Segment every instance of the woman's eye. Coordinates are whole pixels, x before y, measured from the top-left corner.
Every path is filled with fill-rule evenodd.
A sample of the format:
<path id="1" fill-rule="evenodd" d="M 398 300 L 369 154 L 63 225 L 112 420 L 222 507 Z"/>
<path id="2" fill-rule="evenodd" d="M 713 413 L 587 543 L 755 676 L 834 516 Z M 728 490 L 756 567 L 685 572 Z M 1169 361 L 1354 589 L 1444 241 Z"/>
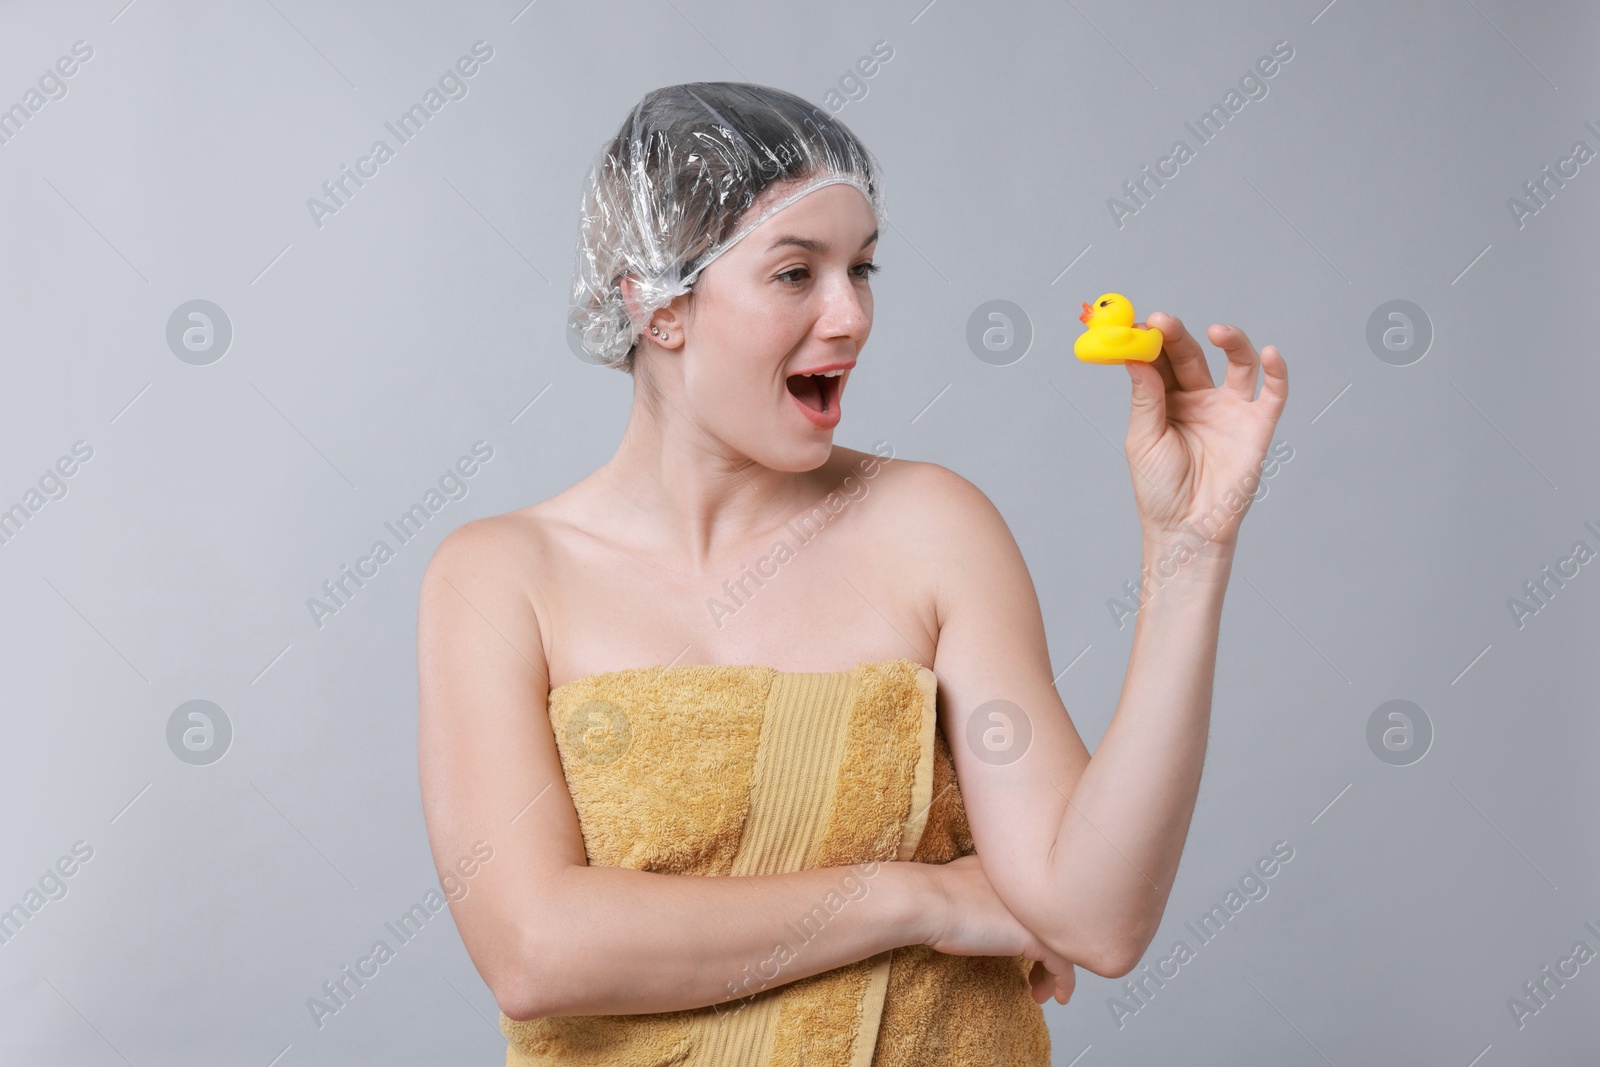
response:
<path id="1" fill-rule="evenodd" d="M 799 285 L 809 273 L 808 268 L 798 267 L 776 275 L 779 279 L 793 285 Z M 869 261 L 855 266 L 852 270 L 856 277 L 864 279 L 882 269 L 878 265 Z"/>

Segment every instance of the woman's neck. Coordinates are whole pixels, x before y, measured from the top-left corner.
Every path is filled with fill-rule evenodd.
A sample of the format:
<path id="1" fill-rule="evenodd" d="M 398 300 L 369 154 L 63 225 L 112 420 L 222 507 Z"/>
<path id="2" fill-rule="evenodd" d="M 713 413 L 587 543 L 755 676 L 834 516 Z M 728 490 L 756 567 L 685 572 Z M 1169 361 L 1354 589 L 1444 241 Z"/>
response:
<path id="1" fill-rule="evenodd" d="M 683 561 L 685 566 L 695 571 L 777 529 L 797 511 L 809 506 L 821 492 L 824 470 L 788 471 L 774 470 L 728 447 L 685 418 L 681 406 L 664 397 L 658 405 L 648 404 L 637 384 L 635 400 L 625 432 L 614 455 L 596 474 L 611 498 L 608 505 L 619 524 L 617 532 Z"/>

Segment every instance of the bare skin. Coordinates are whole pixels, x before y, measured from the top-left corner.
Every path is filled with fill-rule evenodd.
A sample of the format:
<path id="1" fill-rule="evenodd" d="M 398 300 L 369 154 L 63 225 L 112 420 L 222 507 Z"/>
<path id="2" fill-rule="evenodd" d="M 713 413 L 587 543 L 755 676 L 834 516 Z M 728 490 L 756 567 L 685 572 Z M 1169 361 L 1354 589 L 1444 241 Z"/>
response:
<path id="1" fill-rule="evenodd" d="M 451 911 L 480 973 L 509 1017 L 658 1012 L 725 1002 L 730 981 L 770 953 L 785 924 L 838 882 L 842 869 L 712 879 L 589 866 L 547 716 L 547 691 L 593 672 L 661 664 L 761 664 L 788 671 L 841 671 L 864 661 L 908 657 L 939 676 L 940 727 L 950 741 L 978 853 L 947 864 L 882 863 L 866 897 L 841 912 L 770 984 L 782 984 L 902 945 L 926 944 L 946 953 L 1031 957 L 1035 1000 L 1071 997 L 1074 964 L 1111 977 L 1130 971 L 1155 931 L 1183 847 L 1203 759 L 1218 621 L 1239 515 L 1233 515 L 1139 614 L 1122 702 L 1092 762 L 1056 693 L 1037 598 L 1013 538 L 986 496 L 941 466 L 843 448 L 796 409 L 784 381 L 791 373 L 858 356 L 870 330 L 874 217 L 857 190 L 831 185 L 782 210 L 709 267 L 695 289 L 651 318 L 665 337 L 641 341 L 641 363 L 664 397 L 652 406 L 637 379 L 631 422 L 612 461 L 565 491 L 535 505 L 461 526 L 440 545 L 424 578 L 419 608 L 419 767 L 430 842 L 442 876 L 481 839 L 495 849 Z M 1229 351 L 1229 397 L 1201 398 L 1199 346 L 1174 318 L 1153 315 L 1168 341 L 1154 368 L 1128 368 L 1136 389 L 1128 441 L 1149 562 L 1176 545 L 1184 522 L 1211 508 L 1215 481 L 1260 461 L 1283 401 L 1275 392 L 1259 410 L 1238 395 L 1244 367 L 1285 379 L 1281 356 L 1259 357 L 1239 330 L 1214 326 L 1211 339 Z M 971 711 L 1000 695 L 1025 708 L 1035 735 L 1026 757 L 1003 767 L 980 761 L 961 739 Z M 832 492 L 849 501 L 730 617 L 708 609 L 780 536 Z M 823 250 L 768 245 L 787 233 L 822 242 Z M 1187 405 L 1212 405 L 1192 426 L 1173 425 Z"/>

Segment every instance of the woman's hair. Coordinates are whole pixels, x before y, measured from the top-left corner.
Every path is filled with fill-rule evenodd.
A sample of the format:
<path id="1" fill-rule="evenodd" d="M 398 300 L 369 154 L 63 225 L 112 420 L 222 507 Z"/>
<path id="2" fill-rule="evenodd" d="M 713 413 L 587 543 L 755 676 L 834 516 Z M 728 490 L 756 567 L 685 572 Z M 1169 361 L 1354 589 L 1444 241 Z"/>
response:
<path id="1" fill-rule="evenodd" d="M 879 164 L 854 133 L 823 110 L 784 90 L 738 82 L 694 82 L 660 88 L 647 93 L 591 164 L 582 201 L 581 228 L 568 319 L 585 353 L 595 361 L 633 373 L 638 338 L 653 313 L 692 287 L 704 267 L 776 211 L 823 184 L 850 183 L 866 196 L 881 224 L 886 221 Z M 802 184 L 752 220 L 746 216 L 764 189 L 788 181 Z M 626 301 L 619 283 L 627 273 L 635 278 L 634 300 Z"/>

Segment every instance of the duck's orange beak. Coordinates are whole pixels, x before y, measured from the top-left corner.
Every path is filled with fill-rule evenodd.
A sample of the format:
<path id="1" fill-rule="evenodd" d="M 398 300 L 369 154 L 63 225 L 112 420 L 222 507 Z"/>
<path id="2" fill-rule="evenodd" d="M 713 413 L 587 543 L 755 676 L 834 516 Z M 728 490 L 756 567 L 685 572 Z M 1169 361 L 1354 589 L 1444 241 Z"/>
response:
<path id="1" fill-rule="evenodd" d="M 1082 312 L 1079 317 L 1080 321 L 1086 324 L 1089 322 L 1093 310 L 1091 304 L 1087 302 L 1082 302 Z"/>

